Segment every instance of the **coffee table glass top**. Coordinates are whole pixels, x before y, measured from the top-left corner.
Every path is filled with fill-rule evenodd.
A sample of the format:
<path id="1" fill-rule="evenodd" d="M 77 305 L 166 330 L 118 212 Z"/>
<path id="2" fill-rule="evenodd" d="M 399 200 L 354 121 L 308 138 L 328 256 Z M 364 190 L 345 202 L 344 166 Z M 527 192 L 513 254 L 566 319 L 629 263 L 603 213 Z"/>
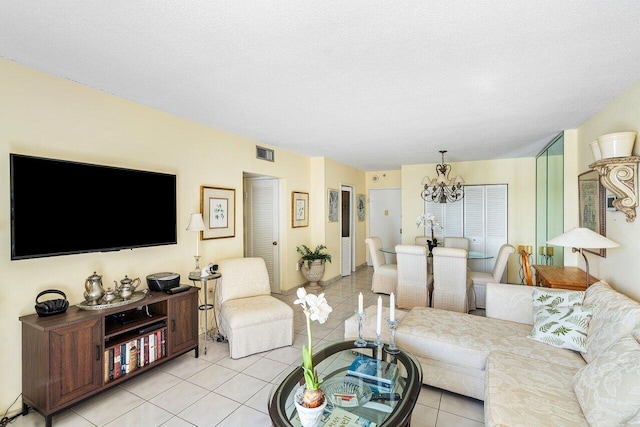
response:
<path id="1" fill-rule="evenodd" d="M 408 425 L 414 407 L 422 385 L 422 371 L 419 363 L 414 356 L 401 350 L 398 354 L 390 355 L 383 349 L 380 353 L 378 347 L 372 342 L 367 342 L 367 347 L 361 348 L 355 347 L 353 339 L 329 344 L 317 350 L 314 348 L 314 365 L 328 392 L 332 393 L 327 410 L 339 409 L 359 416 L 375 423 L 376 427 Z M 298 367 L 286 377 L 280 385 L 274 387 L 269 397 L 269 412 L 274 426 L 279 427 L 300 426 L 293 401 L 296 390 L 304 383 L 302 368 Z M 359 353 L 375 358 L 380 354 L 382 360 L 397 364 L 399 374 L 393 382 L 391 393 L 377 390 L 361 380 L 346 376 L 348 368 Z M 339 400 L 342 395 L 355 396 L 361 400 L 356 403 L 348 399 Z"/>

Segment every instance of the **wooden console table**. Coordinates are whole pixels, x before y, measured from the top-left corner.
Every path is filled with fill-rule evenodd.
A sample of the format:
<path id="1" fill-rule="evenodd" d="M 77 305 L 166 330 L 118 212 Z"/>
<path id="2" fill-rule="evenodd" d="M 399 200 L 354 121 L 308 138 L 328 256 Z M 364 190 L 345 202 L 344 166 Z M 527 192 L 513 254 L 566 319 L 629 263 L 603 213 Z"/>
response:
<path id="1" fill-rule="evenodd" d="M 585 284 L 586 275 L 585 271 L 577 267 L 554 266 L 542 265 L 534 265 L 533 267 L 536 272 L 536 285 L 539 286 L 572 290 L 586 290 L 586 282 Z M 590 275 L 590 285 L 600 280 Z"/>

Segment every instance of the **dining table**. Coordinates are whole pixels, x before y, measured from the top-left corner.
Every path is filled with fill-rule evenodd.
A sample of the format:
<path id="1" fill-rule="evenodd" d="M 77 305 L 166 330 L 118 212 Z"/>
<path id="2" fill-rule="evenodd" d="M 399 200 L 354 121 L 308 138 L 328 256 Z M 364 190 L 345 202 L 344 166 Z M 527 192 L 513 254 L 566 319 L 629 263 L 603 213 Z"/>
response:
<path id="1" fill-rule="evenodd" d="M 490 259 L 494 257 L 493 255 L 485 253 L 474 251 L 470 251 L 469 250 L 467 259 L 473 260 Z M 388 247 L 386 248 L 384 247 L 380 249 L 380 251 L 386 254 L 396 254 L 395 247 L 390 248 Z"/>

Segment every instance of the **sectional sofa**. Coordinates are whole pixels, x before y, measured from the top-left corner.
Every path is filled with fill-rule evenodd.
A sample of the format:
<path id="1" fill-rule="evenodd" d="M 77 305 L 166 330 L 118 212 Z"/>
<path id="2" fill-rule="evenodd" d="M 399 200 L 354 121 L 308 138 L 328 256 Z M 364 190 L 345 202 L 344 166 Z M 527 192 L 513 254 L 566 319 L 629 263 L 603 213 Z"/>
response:
<path id="1" fill-rule="evenodd" d="M 487 283 L 486 317 L 422 307 L 396 314 L 400 321 L 396 331 L 396 344 L 420 359 L 423 371 L 423 383 L 485 401 L 485 426 L 611 426 L 640 423 L 640 304 L 614 290 L 605 281 L 599 281 L 585 292 L 556 290 L 518 285 Z M 366 308 L 367 318 L 363 331 L 366 338 L 375 337 L 376 306 Z M 357 326 L 354 318 L 345 320 L 345 339 L 357 337 Z M 383 331 L 383 340 L 388 341 L 388 331 Z M 382 316 L 389 316 L 386 309 Z"/>

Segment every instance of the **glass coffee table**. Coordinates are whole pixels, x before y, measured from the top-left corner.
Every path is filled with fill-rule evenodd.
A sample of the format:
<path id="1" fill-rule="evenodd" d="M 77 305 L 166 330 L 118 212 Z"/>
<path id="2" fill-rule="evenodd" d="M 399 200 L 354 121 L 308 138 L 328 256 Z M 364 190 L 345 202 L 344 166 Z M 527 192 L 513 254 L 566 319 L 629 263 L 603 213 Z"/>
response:
<path id="1" fill-rule="evenodd" d="M 347 371 L 353 360 L 360 354 L 397 364 L 399 373 L 394 382 L 390 393 L 378 393 L 367 385 L 361 386 L 364 393 L 357 395 L 362 399 L 358 402 L 343 403 L 335 398 L 338 394 L 332 394 L 327 408 L 330 412 L 334 408 L 352 413 L 372 422 L 378 427 L 392 427 L 409 426 L 412 413 L 422 385 L 422 370 L 419 362 L 413 355 L 400 349 L 396 354 L 388 354 L 386 344 L 381 349 L 369 340 L 366 347 L 356 347 L 353 340 L 329 343 L 318 350 L 314 349 L 313 364 L 323 382 L 327 387 L 335 389 L 337 385 L 339 391 L 341 385 L 352 386 L 354 382 L 362 384 L 362 380 L 346 377 Z M 301 365 L 288 375 L 281 384 L 274 386 L 269 398 L 269 413 L 274 427 L 295 427 L 300 426 L 293 400 L 296 390 L 305 382 Z"/>

